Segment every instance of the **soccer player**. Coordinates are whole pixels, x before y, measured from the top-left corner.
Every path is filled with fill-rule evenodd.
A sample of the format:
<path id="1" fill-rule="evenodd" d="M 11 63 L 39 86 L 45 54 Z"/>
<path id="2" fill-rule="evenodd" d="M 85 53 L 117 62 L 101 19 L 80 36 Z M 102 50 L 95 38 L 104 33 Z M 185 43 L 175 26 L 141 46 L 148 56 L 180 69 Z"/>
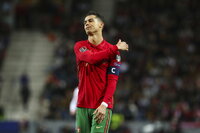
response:
<path id="1" fill-rule="evenodd" d="M 84 19 L 84 28 L 86 33 L 88 37 L 88 40 L 80 41 L 76 43 L 74 47 L 74 51 L 76 56 L 77 67 L 79 82 L 78 88 L 79 88 L 77 107 L 76 114 L 76 133 L 108 133 L 108 131 L 110 124 L 112 112 L 111 110 L 113 107 L 113 97 L 116 87 L 119 74 L 120 60 L 119 50 L 128 50 L 128 44 L 120 40 L 118 42 L 116 45 L 112 45 L 105 40 L 104 39 L 102 33 L 104 25 L 103 19 L 98 13 L 94 12 L 89 12 Z"/>

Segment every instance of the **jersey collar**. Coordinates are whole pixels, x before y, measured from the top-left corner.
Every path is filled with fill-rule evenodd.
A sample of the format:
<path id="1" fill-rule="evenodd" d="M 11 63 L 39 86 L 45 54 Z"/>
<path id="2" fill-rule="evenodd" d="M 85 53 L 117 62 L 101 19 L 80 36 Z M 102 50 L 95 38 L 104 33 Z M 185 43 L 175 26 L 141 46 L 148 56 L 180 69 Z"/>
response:
<path id="1" fill-rule="evenodd" d="M 91 43 L 87 40 L 88 44 L 92 47 L 96 48 L 100 48 L 104 46 L 105 42 L 105 40 L 103 40 L 100 44 L 96 45 L 95 45 Z"/>

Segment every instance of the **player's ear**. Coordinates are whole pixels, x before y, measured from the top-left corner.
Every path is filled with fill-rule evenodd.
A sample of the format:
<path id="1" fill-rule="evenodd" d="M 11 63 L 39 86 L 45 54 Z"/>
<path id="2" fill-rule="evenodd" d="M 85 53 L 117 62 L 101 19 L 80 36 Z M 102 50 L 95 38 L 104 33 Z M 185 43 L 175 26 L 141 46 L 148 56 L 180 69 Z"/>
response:
<path id="1" fill-rule="evenodd" d="M 102 22 L 101 21 L 99 28 L 103 28 L 104 27 L 104 23 Z"/>

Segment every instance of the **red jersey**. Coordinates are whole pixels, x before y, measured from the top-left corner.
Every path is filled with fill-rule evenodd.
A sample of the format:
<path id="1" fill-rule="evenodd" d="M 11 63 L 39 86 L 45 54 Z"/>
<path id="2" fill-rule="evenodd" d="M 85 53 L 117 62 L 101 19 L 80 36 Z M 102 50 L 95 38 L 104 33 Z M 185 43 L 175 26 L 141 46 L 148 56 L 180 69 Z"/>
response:
<path id="1" fill-rule="evenodd" d="M 107 103 L 108 104 L 108 108 L 113 108 L 113 95 L 115 91 L 119 73 L 120 59 L 119 52 L 117 46 L 113 45 L 112 45 L 104 40 L 98 45 L 97 46 L 92 44 L 87 40 L 85 41 L 80 41 L 76 43 L 74 47 L 74 51 L 76 55 L 77 68 L 78 72 L 79 86 L 78 84 L 79 90 L 77 106 L 77 107 L 90 108 L 96 109 L 103 102 Z"/>

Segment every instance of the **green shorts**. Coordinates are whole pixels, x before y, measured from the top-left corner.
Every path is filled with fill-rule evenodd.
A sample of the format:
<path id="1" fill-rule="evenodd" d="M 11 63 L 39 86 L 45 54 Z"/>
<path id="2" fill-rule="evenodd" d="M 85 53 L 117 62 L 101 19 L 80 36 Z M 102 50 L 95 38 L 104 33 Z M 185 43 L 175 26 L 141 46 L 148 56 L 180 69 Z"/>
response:
<path id="1" fill-rule="evenodd" d="M 97 124 L 94 118 L 93 111 L 94 113 L 95 109 L 81 108 L 77 108 L 76 115 L 76 133 L 108 133 L 109 128 L 111 120 L 112 113 L 111 109 L 106 109 L 106 115 L 104 119 L 101 123 Z"/>

